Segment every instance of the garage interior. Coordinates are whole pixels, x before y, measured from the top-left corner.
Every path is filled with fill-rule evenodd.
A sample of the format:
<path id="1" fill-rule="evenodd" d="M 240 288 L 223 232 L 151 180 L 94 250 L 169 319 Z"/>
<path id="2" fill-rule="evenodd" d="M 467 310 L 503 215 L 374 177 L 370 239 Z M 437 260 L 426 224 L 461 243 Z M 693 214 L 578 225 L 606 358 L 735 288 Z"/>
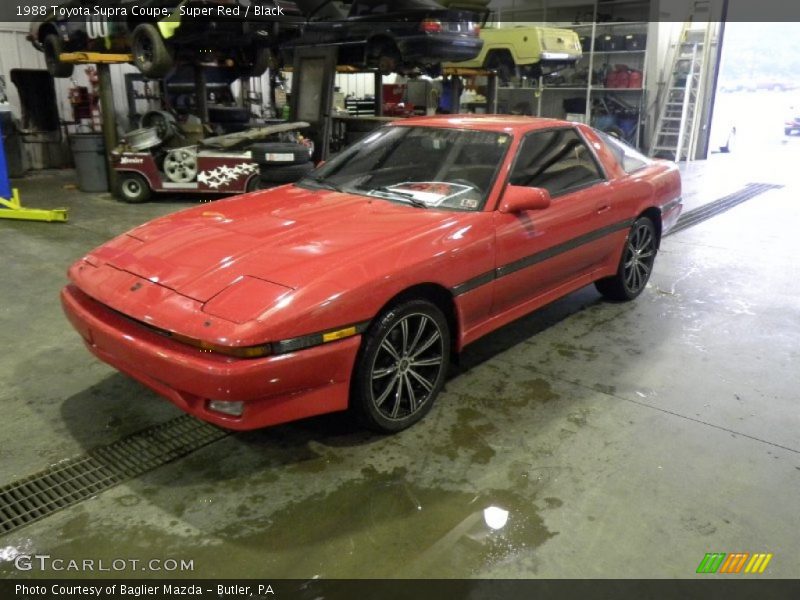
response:
<path id="1" fill-rule="evenodd" d="M 195 570 L 168 576 L 214 578 L 692 578 L 707 552 L 762 552 L 774 555 L 761 577 L 796 578 L 800 545 L 793 526 L 800 489 L 799 382 L 800 268 L 795 265 L 799 137 L 782 131 L 793 89 L 724 89 L 726 51 L 722 11 L 736 12 L 736 1 L 701 3 L 565 0 L 496 0 L 488 6 L 500 23 L 569 26 L 580 10 L 594 17 L 574 29 L 591 44 L 617 26 L 645 36 L 645 46 L 627 53 L 625 71 L 642 76 L 638 87 L 577 84 L 565 70 L 535 78 L 476 69 L 420 79 L 327 67 L 323 76 L 311 65 L 318 55 L 295 52 L 293 70 L 237 80 L 230 87 L 233 100 L 262 125 L 307 122 L 290 134 L 313 140 L 314 160 L 326 159 L 389 119 L 437 111 L 421 103 L 459 95 L 460 109 L 565 118 L 596 124 L 599 109 L 630 143 L 648 154 L 678 161 L 683 179 L 683 216 L 676 230 L 663 240 L 651 282 L 635 303 L 605 302 L 593 287 L 582 289 L 468 346 L 426 419 L 391 437 L 370 433 L 339 413 L 244 433 L 221 430 L 189 416 L 142 385 L 90 356 L 64 317 L 58 298 L 69 266 L 91 249 L 143 222 L 223 196 L 162 192 L 143 203 L 122 202 L 110 192 L 118 175 L 101 160 L 102 191 L 82 191 L 69 140 L 118 141 L 135 128 L 135 116 L 156 108 L 165 88 L 141 78 L 130 64 L 76 65 L 73 79 L 50 78 L 58 111 L 56 129 L 30 133 L 44 122 L 14 84 L 14 70 L 46 72 L 43 56 L 25 39 L 28 23 L 0 23 L 0 70 L 6 84 L 5 153 L 12 186 L 36 220 L 0 219 L 3 241 L 0 394 L 7 415 L 0 431 L 0 570 L 4 577 L 45 577 L 14 565 L 19 554 L 104 559 L 151 557 L 194 560 Z M 697 56 L 684 76 L 678 118 L 668 111 L 683 39 Z M 99 70 L 109 89 L 114 133 L 103 132 Z M 598 13 L 644 11 L 647 19 L 597 22 Z M 23 518 L 7 510 L 22 494 L 38 498 Z M 772 120 L 754 128 L 748 107 L 767 105 Z M 667 120 L 680 122 L 679 141 L 664 142 Z M 624 116 L 607 106 L 624 100 Z M 141 577 L 140 572 L 120 571 L 114 577 Z M 592 45 L 585 58 L 602 60 Z"/>

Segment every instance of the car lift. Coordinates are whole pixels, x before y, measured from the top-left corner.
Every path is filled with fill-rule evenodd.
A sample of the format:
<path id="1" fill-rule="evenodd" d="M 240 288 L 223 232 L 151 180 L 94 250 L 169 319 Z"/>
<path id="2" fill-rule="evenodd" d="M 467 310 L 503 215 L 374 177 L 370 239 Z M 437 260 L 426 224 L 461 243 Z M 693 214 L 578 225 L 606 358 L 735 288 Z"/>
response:
<path id="1" fill-rule="evenodd" d="M 4 147 L 0 141 L 0 218 L 10 219 L 55 222 L 67 222 L 67 209 L 55 209 L 51 210 L 26 208 L 21 205 L 18 189 L 11 189 Z M 0 139 L 2 139 L 2 134 L 0 130 Z"/>
<path id="2" fill-rule="evenodd" d="M 487 95 L 487 110 L 489 114 L 496 114 L 498 109 L 498 89 L 499 83 L 496 71 L 483 69 L 455 67 L 446 67 L 442 69 L 442 75 L 447 76 L 453 76 L 461 78 L 470 77 L 484 76 L 488 78 Z"/>
<path id="3" fill-rule="evenodd" d="M 4 149 L 0 143 L 0 218 L 9 219 L 42 221 L 49 222 L 66 222 L 68 218 L 68 209 L 37 209 L 22 207 L 18 190 L 11 187 L 8 175 Z M 101 84 L 101 106 L 108 106 L 113 105 L 108 64 L 130 63 L 134 57 L 130 54 L 107 54 L 88 52 L 62 53 L 59 58 L 64 62 L 78 64 L 97 63 Z M 116 134 L 113 110 L 107 111 L 103 110 L 104 119 L 103 126 L 107 147 L 114 147 L 116 143 Z M 109 178 L 114 176 L 109 170 Z"/>
<path id="4" fill-rule="evenodd" d="M 62 62 L 76 64 L 96 64 L 99 83 L 99 93 L 102 122 L 102 130 L 106 152 L 107 169 L 109 183 L 112 190 L 116 188 L 116 171 L 112 168 L 111 157 L 111 150 L 116 147 L 118 143 L 112 86 L 109 64 L 133 63 L 133 54 L 107 54 L 95 52 L 73 52 L 71 53 L 62 53 L 59 58 Z"/>
<path id="5" fill-rule="evenodd" d="M 114 64 L 131 63 L 133 60 L 133 54 L 109 54 L 94 52 L 73 52 L 69 53 L 63 53 L 59 55 L 60 61 L 65 63 L 80 64 Z"/>

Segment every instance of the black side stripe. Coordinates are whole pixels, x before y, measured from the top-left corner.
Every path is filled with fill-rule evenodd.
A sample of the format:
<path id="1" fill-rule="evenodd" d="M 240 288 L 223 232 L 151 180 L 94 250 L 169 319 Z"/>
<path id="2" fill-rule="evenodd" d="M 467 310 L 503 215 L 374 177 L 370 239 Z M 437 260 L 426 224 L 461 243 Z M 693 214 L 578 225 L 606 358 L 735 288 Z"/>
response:
<path id="1" fill-rule="evenodd" d="M 500 278 L 537 264 L 591 242 L 595 241 L 618 231 L 630 228 L 634 221 L 629 219 L 590 232 L 544 250 L 507 264 L 456 285 L 452 289 L 453 294 L 457 296 L 466 293 Z"/>
<path id="2" fill-rule="evenodd" d="M 483 285 L 490 283 L 495 280 L 497 271 L 493 270 L 466 281 L 453 287 L 452 290 L 453 294 L 457 296 L 466 293 Z"/>

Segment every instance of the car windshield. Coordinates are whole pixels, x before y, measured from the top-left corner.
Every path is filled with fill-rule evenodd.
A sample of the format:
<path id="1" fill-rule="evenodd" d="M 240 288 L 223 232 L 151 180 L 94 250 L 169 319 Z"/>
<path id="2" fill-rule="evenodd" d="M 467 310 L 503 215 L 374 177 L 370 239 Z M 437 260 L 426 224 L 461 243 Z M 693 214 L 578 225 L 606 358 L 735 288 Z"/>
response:
<path id="1" fill-rule="evenodd" d="M 419 207 L 467 211 L 476 211 L 482 209 L 512 139 L 510 134 L 496 132 L 409 126 L 392 126 L 381 128 L 328 162 L 298 183 L 304 187 L 320 187 L 408 204 Z"/>

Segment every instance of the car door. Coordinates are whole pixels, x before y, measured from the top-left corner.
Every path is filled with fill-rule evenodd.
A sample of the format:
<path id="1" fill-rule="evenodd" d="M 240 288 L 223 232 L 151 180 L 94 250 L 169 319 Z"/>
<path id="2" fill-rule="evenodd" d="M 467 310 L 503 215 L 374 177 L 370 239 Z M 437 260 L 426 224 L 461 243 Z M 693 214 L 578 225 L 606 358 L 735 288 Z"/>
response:
<path id="1" fill-rule="evenodd" d="M 607 253 L 607 241 L 600 223 L 611 194 L 611 185 L 592 150 L 587 146 L 582 136 L 571 126 L 531 132 L 520 143 L 508 184 L 546 189 L 551 194 L 551 205 L 545 209 L 506 214 L 496 211 L 496 275 L 493 313 L 498 314 L 527 301 L 562 288 L 567 291 L 570 284 L 588 276 Z"/>

